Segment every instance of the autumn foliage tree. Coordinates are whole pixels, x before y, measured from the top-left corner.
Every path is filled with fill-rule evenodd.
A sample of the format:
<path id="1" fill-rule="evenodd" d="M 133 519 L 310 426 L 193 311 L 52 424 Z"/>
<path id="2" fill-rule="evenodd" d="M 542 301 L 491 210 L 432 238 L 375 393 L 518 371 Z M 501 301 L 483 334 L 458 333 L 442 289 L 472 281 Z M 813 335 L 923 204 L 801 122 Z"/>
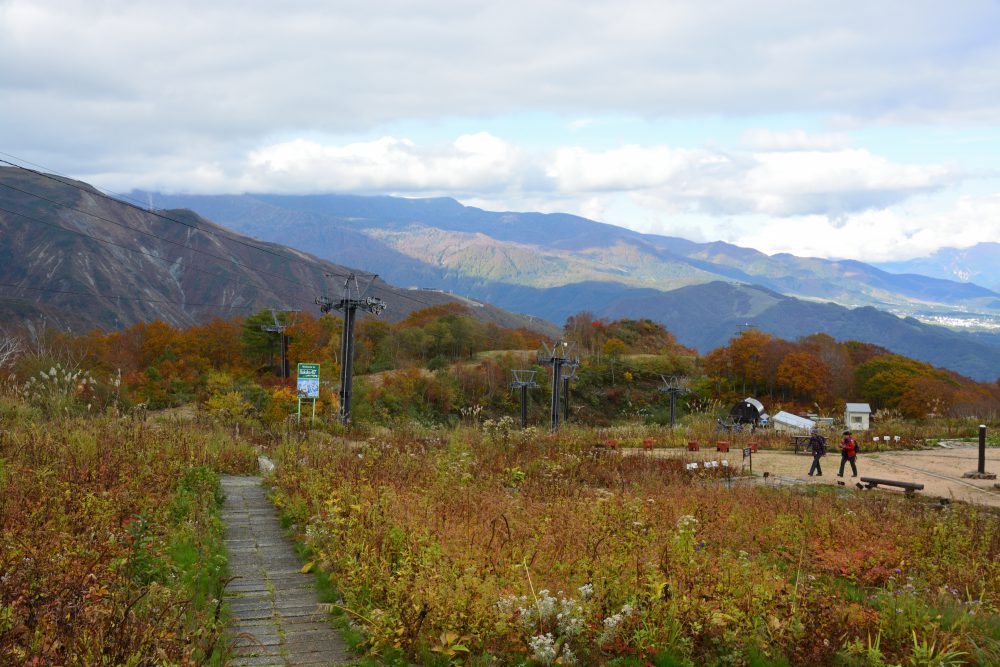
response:
<path id="1" fill-rule="evenodd" d="M 826 402 L 830 375 L 829 367 L 813 354 L 807 351 L 801 350 L 792 352 L 786 355 L 777 368 L 776 379 L 778 386 L 785 388 L 795 397 L 805 401 Z"/>

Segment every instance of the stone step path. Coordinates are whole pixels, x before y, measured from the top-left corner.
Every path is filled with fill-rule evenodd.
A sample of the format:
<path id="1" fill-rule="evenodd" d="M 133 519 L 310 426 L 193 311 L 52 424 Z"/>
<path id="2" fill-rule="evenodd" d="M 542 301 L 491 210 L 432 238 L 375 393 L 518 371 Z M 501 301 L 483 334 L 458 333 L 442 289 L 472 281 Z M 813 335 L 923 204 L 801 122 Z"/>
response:
<path id="1" fill-rule="evenodd" d="M 233 658 L 228 664 L 234 667 L 313 667 L 346 664 L 350 659 L 347 647 L 321 610 L 312 574 L 301 574 L 301 564 L 279 521 L 276 510 L 267 498 L 259 477 L 222 476 L 221 481 L 226 500 L 222 510 L 231 576 L 237 577 L 227 587 L 225 596 L 232 613 Z"/>

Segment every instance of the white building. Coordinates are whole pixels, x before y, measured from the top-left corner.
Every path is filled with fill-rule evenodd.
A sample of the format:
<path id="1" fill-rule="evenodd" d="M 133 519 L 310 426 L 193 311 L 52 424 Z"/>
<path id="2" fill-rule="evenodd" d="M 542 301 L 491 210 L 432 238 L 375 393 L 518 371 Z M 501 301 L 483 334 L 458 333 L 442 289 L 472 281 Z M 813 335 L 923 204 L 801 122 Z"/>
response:
<path id="1" fill-rule="evenodd" d="M 847 403 L 846 406 L 844 422 L 846 428 L 853 431 L 869 430 L 871 410 L 870 405 L 866 403 Z"/>

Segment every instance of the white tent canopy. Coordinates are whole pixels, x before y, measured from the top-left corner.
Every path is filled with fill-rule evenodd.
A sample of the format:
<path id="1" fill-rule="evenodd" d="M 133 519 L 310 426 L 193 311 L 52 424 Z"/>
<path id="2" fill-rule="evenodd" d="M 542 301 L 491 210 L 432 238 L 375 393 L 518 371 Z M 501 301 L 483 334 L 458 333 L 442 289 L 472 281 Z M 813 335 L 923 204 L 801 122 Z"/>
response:
<path id="1" fill-rule="evenodd" d="M 789 413 L 780 411 L 771 417 L 771 422 L 776 430 L 803 431 L 807 432 L 817 425 L 814 421 Z"/>

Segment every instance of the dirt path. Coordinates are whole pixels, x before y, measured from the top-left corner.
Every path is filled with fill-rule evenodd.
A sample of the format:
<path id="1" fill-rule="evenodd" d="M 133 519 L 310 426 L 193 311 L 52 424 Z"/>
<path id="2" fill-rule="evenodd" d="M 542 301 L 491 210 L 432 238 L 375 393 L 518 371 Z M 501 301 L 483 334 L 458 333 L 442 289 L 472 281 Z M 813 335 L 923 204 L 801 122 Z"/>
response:
<path id="1" fill-rule="evenodd" d="M 231 575 L 238 577 L 227 587 L 226 598 L 233 615 L 231 629 L 234 638 L 234 657 L 229 664 L 236 667 L 288 667 L 344 664 L 349 661 L 348 649 L 320 609 L 312 575 L 300 573 L 302 565 L 279 522 L 276 510 L 267 499 L 259 477 L 222 476 L 222 484 L 226 499 L 221 516 L 226 525 L 225 539 Z"/>
<path id="2" fill-rule="evenodd" d="M 860 453 L 857 460 L 859 477 L 872 477 L 925 484 L 921 494 L 931 497 L 939 497 L 996 507 L 1000 507 L 1000 489 L 996 488 L 997 480 L 963 479 L 962 474 L 978 469 L 978 446 L 955 442 L 947 447 L 936 447 L 930 450 Z M 757 475 L 765 472 L 794 482 L 835 485 L 840 480 L 851 486 L 859 480 L 850 478 L 850 465 L 845 467 L 845 478 L 841 479 L 836 476 L 840 463 L 840 455 L 835 451 L 823 458 L 824 477 L 811 477 L 807 476 L 812 456 L 785 451 L 765 450 L 753 455 L 753 470 Z M 733 467 L 745 464 L 740 450 L 723 453 L 712 451 L 687 452 L 679 449 L 655 449 L 652 454 L 659 456 L 675 456 L 691 460 L 710 460 L 727 459 Z M 986 471 L 1000 474 L 1000 447 L 986 449 Z M 904 490 L 879 487 L 878 492 L 902 494 Z M 624 451 L 628 453 L 644 453 L 637 449 Z"/>

